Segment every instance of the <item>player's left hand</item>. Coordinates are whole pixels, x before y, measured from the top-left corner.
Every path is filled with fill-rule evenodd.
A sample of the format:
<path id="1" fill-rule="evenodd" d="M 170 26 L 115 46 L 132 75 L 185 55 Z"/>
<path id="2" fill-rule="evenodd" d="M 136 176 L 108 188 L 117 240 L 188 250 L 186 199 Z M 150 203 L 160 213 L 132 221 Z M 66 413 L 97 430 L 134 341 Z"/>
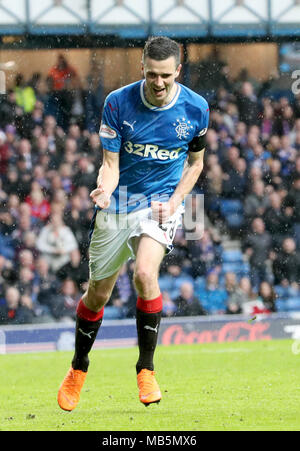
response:
<path id="1" fill-rule="evenodd" d="M 96 205 L 98 205 L 101 209 L 105 209 L 109 207 L 110 203 L 110 198 L 107 194 L 102 187 L 103 186 L 98 186 L 97 188 L 90 193 L 90 196 Z"/>
<path id="2" fill-rule="evenodd" d="M 152 219 L 156 220 L 157 221 L 161 224 L 163 224 L 167 222 L 170 217 L 174 212 L 174 207 L 169 203 L 171 202 L 166 202 L 152 201 L 151 203 L 152 215 Z"/>

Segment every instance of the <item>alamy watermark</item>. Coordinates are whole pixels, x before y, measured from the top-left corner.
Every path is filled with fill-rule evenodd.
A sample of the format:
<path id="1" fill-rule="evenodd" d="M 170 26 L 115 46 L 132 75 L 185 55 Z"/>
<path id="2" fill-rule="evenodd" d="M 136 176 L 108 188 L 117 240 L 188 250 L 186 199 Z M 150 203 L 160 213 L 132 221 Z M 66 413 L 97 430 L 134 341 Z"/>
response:
<path id="1" fill-rule="evenodd" d="M 291 88 L 294 95 L 296 95 L 300 94 L 300 69 L 298 70 L 294 70 L 291 75 L 292 79 L 296 79 L 295 80 L 292 84 Z"/>
<path id="2" fill-rule="evenodd" d="M 163 194 L 159 195 L 157 194 L 151 195 L 150 198 L 141 193 L 138 194 L 128 195 L 126 186 L 120 186 L 118 197 L 112 196 L 108 214 L 98 217 L 97 220 L 98 227 L 113 230 L 120 230 L 134 227 L 138 218 L 140 210 L 148 210 L 148 219 L 158 221 L 156 216 L 158 214 L 151 209 L 151 202 L 160 202 L 163 207 L 167 206 L 170 199 L 169 195 Z M 171 213 L 168 219 L 160 224 L 160 228 L 168 234 L 173 235 L 177 228 L 183 229 L 185 240 L 198 240 L 203 236 L 204 230 L 204 194 L 190 194 L 185 197 L 184 206 L 178 208 L 178 211 Z"/>

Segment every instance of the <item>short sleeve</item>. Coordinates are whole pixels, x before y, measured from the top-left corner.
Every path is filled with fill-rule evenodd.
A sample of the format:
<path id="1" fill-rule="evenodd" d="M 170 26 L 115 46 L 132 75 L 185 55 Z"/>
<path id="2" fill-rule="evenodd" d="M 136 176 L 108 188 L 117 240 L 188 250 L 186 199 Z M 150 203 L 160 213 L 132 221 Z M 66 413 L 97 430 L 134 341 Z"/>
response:
<path id="1" fill-rule="evenodd" d="M 110 95 L 106 99 L 104 105 L 100 127 L 99 134 L 100 138 L 103 148 L 113 152 L 119 152 L 120 150 L 122 139 L 120 131 L 119 122 L 119 109 L 117 100 L 116 96 Z"/>
<path id="2" fill-rule="evenodd" d="M 205 135 L 208 129 L 209 123 L 209 106 L 204 98 L 201 107 L 201 113 L 198 127 L 197 128 L 195 135 L 195 137 L 200 137 Z"/>

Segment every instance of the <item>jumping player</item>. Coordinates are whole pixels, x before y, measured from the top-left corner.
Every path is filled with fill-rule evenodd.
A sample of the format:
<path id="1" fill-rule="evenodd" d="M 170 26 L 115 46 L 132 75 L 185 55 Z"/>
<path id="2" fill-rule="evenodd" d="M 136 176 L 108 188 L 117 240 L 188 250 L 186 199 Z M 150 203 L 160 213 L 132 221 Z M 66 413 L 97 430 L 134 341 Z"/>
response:
<path id="1" fill-rule="evenodd" d="M 78 303 L 75 337 L 75 351 L 71 366 L 59 389 L 58 402 L 62 409 L 69 411 L 76 407 L 87 374 L 89 363 L 88 353 L 91 349 L 102 321 L 104 308 L 110 297 L 121 267 L 130 257 L 135 259 L 134 281 L 137 293 L 136 319 L 139 353 L 136 369 L 140 401 L 146 405 L 160 401 L 161 393 L 155 377 L 153 361 L 162 311 L 162 298 L 158 282 L 159 268 L 164 256 L 171 248 L 176 229 L 180 223 L 185 196 L 191 192 L 202 171 L 205 145 L 205 135 L 208 127 L 209 111 L 206 100 L 176 81 L 181 69 L 180 58 L 180 48 L 176 42 L 166 37 L 153 37 L 147 41 L 144 48 L 142 62 L 143 79 L 112 92 L 106 97 L 100 129 L 100 135 L 104 156 L 97 181 L 97 188 L 90 193 L 95 205 L 95 214 L 93 219 L 89 252 L 90 278 L 88 288 Z"/>

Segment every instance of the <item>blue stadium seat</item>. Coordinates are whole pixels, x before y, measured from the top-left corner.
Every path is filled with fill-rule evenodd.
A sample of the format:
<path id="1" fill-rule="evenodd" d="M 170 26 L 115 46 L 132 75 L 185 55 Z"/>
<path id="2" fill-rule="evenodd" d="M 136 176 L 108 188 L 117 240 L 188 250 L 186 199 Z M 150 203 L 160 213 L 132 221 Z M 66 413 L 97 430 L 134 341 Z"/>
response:
<path id="1" fill-rule="evenodd" d="M 300 311 L 300 297 L 296 297 L 294 298 L 290 298 L 286 300 L 287 311 Z"/>
<path id="2" fill-rule="evenodd" d="M 241 201 L 237 199 L 222 199 L 220 203 L 220 207 L 221 213 L 225 218 L 229 215 L 236 214 L 243 214 L 243 205 Z"/>
<path id="3" fill-rule="evenodd" d="M 294 298 L 282 299 L 284 298 L 279 298 L 275 301 L 276 307 L 278 312 L 287 312 L 300 311 L 300 297 L 292 297 Z"/>
<path id="4" fill-rule="evenodd" d="M 104 318 L 107 319 L 120 319 L 124 318 L 124 313 L 122 308 L 120 308 L 113 306 L 106 306 L 104 310 Z"/>
<path id="5" fill-rule="evenodd" d="M 233 262 L 231 263 L 223 263 L 222 266 L 222 272 L 224 273 L 231 272 L 238 273 L 240 269 L 241 265 L 241 263 L 237 262 Z"/>
<path id="6" fill-rule="evenodd" d="M 243 221 L 243 215 L 241 214 L 230 214 L 225 217 L 226 222 L 230 228 L 237 228 L 242 225 Z"/>
<path id="7" fill-rule="evenodd" d="M 241 201 L 237 199 L 222 199 L 220 203 L 220 211 L 227 224 L 230 228 L 237 228 L 242 225 L 244 219 L 243 212 L 243 205 Z"/>
<path id="8" fill-rule="evenodd" d="M 231 263 L 242 262 L 243 260 L 243 256 L 242 252 L 238 249 L 234 250 L 223 250 L 222 255 L 222 259 L 223 263 Z"/>
<path id="9" fill-rule="evenodd" d="M 205 288 L 206 283 L 206 279 L 207 278 L 203 277 L 198 276 L 196 279 L 194 284 L 195 292 L 197 292 L 201 289 Z"/>
<path id="10" fill-rule="evenodd" d="M 275 302 L 276 308 L 278 313 L 279 312 L 286 312 L 287 310 L 286 299 L 278 298 Z"/>

